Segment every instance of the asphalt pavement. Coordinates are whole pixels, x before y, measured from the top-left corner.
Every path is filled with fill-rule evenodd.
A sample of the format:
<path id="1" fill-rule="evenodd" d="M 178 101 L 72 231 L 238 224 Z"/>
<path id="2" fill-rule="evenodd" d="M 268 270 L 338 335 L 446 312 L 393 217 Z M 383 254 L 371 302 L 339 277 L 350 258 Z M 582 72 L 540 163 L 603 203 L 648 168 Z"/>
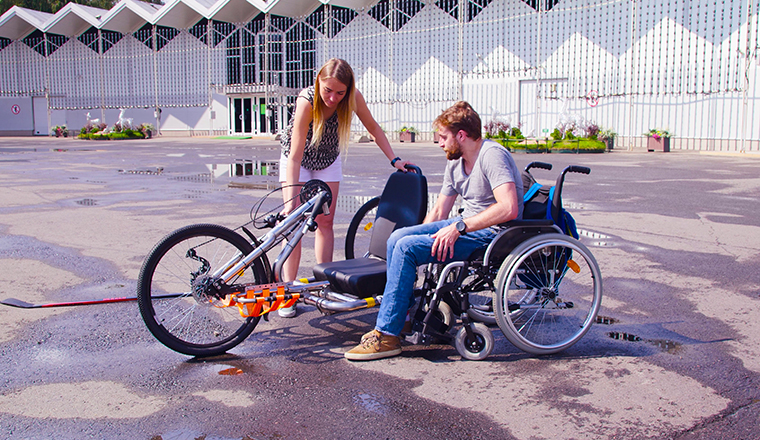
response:
<path id="1" fill-rule="evenodd" d="M 135 302 L 39 309 L 0 308 L 0 437 L 12 439 L 375 439 L 756 439 L 760 425 L 760 275 L 760 156 L 751 154 L 661 153 L 616 150 L 602 154 L 514 155 L 520 168 L 533 159 L 553 163 L 555 171 L 536 171 L 539 181 L 552 182 L 563 167 L 572 163 L 591 167 L 591 175 L 569 174 L 563 199 L 602 269 L 604 289 L 600 320 L 580 342 L 557 356 L 532 356 L 515 349 L 495 327 L 496 348 L 483 362 L 463 361 L 451 345 L 405 346 L 401 357 L 355 364 L 342 357 L 374 323 L 376 309 L 324 316 L 312 307 L 299 306 L 297 318 L 263 320 L 248 339 L 225 356 L 199 360 L 173 352 L 154 339 L 142 322 Z M 229 176 L 238 164 L 277 161 L 278 143 L 270 139 L 163 138 L 134 141 L 84 141 L 60 138 L 0 138 L 0 299 L 13 297 L 34 304 L 133 296 L 141 263 L 156 242 L 173 230 L 192 223 L 214 223 L 232 227 L 248 222 L 253 204 L 277 185 L 273 176 Z M 347 151 L 336 223 L 336 259 L 343 258 L 343 240 L 354 209 L 367 197 L 378 195 L 392 169 L 376 145 L 355 143 Z M 393 143 L 396 154 L 421 166 L 433 194 L 439 190 L 445 157 L 434 143 Z M 306 237 L 300 275 L 308 276 L 314 263 L 312 237 Z M 262 206 L 277 206 L 280 196 L 275 191 Z"/>

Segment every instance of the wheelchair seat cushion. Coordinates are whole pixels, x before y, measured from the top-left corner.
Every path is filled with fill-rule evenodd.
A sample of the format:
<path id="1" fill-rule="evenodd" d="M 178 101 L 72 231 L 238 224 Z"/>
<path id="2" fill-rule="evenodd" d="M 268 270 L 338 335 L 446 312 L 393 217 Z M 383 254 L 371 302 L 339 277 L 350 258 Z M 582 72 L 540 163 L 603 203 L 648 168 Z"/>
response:
<path id="1" fill-rule="evenodd" d="M 328 281 L 333 291 L 351 294 L 358 297 L 365 298 L 379 295 L 383 293 L 386 282 L 386 261 L 375 258 L 358 258 L 348 260 L 318 264 L 313 269 L 314 276 L 320 281 Z"/>

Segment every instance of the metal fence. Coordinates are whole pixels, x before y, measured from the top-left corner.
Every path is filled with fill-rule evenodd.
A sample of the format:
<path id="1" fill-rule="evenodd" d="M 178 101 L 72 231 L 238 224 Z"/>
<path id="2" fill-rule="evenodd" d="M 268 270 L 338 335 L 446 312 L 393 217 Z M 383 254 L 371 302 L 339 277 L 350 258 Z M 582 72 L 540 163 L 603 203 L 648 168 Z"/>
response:
<path id="1" fill-rule="evenodd" d="M 382 0 L 360 11 L 328 4 L 303 17 L 282 17 L 263 13 L 247 23 L 227 23 L 204 18 L 188 30 L 147 24 L 131 35 L 93 28 L 73 38 L 36 31 L 18 42 L 0 38 L 0 96 L 46 96 L 52 110 L 210 107 L 213 100 L 227 94 L 264 93 L 268 103 L 283 112 L 299 89 L 311 83 L 316 69 L 331 56 L 347 59 L 355 69 L 358 85 L 384 129 L 391 133 L 403 126 L 414 126 L 430 137 L 430 123 L 441 110 L 460 98 L 471 102 L 486 121 L 501 120 L 520 127 L 528 135 L 545 138 L 558 123 L 595 124 L 618 132 L 618 146 L 638 146 L 649 128 L 667 129 L 676 135 L 675 148 L 760 151 L 760 93 L 758 52 L 760 48 L 760 0 L 687 1 L 611 0 L 522 1 L 518 0 Z"/>

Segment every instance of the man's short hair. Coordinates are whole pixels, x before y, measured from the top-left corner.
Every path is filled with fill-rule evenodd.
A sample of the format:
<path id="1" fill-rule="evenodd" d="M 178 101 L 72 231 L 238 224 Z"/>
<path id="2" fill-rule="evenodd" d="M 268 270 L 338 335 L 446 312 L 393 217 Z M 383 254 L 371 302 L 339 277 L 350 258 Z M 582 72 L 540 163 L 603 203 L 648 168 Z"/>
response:
<path id="1" fill-rule="evenodd" d="M 458 133 L 460 130 L 465 132 L 470 139 L 477 140 L 481 138 L 481 129 L 482 127 L 481 120 L 477 112 L 472 108 L 470 104 L 464 101 L 459 101 L 449 108 L 436 118 L 433 124 L 434 128 L 446 128 L 454 134 Z"/>

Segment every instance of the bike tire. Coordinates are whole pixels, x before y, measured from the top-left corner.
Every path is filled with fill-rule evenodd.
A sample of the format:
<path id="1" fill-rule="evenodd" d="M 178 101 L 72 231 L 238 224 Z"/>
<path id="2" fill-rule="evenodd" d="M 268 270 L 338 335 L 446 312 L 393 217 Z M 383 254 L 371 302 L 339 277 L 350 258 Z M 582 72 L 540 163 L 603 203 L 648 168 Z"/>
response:
<path id="1" fill-rule="evenodd" d="M 345 259 L 352 259 L 363 256 L 368 252 L 372 225 L 375 219 L 376 213 L 376 209 L 379 205 L 380 197 L 378 196 L 371 199 L 361 206 L 352 219 L 346 234 L 345 245 Z"/>
<path id="2" fill-rule="evenodd" d="M 236 253 L 249 254 L 254 247 L 240 235 L 225 227 L 208 224 L 199 224 L 181 228 L 164 237 L 148 255 L 140 271 L 137 294 L 140 313 L 149 330 L 159 341 L 172 350 L 191 356 L 206 357 L 222 354 L 241 343 L 252 333 L 259 321 L 259 317 L 245 318 L 241 316 L 237 307 L 218 307 L 212 299 L 193 294 L 192 283 L 194 271 L 201 272 L 204 258 L 209 264 L 204 273 L 211 273 L 228 262 Z M 271 282 L 260 258 L 234 278 L 230 283 L 248 283 L 265 284 Z M 162 299 L 153 297 L 168 294 L 177 294 L 176 298 Z M 192 258 L 188 252 L 192 249 L 196 258 Z"/>

